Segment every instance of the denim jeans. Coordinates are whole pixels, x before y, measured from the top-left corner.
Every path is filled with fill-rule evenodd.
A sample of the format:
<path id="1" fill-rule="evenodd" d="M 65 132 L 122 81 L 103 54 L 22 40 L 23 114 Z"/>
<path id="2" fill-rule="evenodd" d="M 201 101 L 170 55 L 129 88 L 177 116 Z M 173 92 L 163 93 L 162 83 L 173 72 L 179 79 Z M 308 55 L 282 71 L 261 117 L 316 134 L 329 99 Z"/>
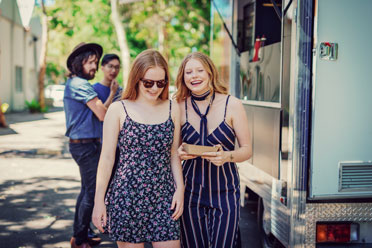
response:
<path id="1" fill-rule="evenodd" d="M 94 204 L 95 189 L 96 185 L 96 180 L 97 170 L 101 149 L 101 142 L 83 143 L 70 143 L 69 146 L 70 152 L 73 158 L 78 165 L 80 173 L 81 181 L 81 190 L 76 202 L 75 215 L 73 229 L 73 235 L 76 239 L 76 244 L 80 245 L 83 243 L 87 242 L 87 236 Z"/>

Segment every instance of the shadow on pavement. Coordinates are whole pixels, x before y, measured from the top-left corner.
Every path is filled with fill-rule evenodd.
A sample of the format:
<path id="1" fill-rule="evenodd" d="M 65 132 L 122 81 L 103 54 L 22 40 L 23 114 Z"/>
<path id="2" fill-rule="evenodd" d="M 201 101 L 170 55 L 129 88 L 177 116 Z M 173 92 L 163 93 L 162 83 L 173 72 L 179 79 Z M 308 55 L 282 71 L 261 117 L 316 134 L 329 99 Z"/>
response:
<path id="1" fill-rule="evenodd" d="M 45 114 L 62 111 L 64 111 L 63 107 L 52 107 L 54 108 L 50 108 L 47 113 L 31 113 L 28 111 L 14 112 L 5 114 L 5 117 L 8 125 L 16 123 L 33 121 L 47 119 L 45 116 Z"/>
<path id="2" fill-rule="evenodd" d="M 21 112 L 17 112 L 6 114 L 5 117 L 8 125 L 11 124 L 25 122 L 41 120 L 47 119 L 44 113 L 29 113 L 28 111 L 25 111 Z"/>
<path id="3" fill-rule="evenodd" d="M 69 153 L 68 142 L 64 142 L 60 150 L 54 150 L 44 149 L 40 148 L 40 149 L 18 150 L 8 150 L 0 152 L 0 157 L 9 158 L 15 157 L 20 158 L 31 158 L 52 159 L 69 159 L 71 158 L 71 154 Z"/>
<path id="4" fill-rule="evenodd" d="M 68 241 L 72 231 L 72 225 L 74 214 L 75 200 L 80 187 L 80 182 L 73 178 L 34 177 L 29 179 L 19 180 L 8 180 L 0 185 L 0 243 L 2 247 L 67 247 L 59 244 Z"/>
<path id="5" fill-rule="evenodd" d="M 5 127 L 0 127 L 0 136 L 2 135 L 6 135 L 17 134 L 17 132 L 12 129 L 8 127 L 4 128 Z"/>
<path id="6" fill-rule="evenodd" d="M 8 248 L 23 247 L 51 247 L 55 248 L 60 247 L 70 247 L 69 241 L 71 237 L 75 206 L 77 195 L 80 189 L 80 181 L 70 177 L 57 178 L 55 177 L 34 177 L 23 180 L 8 180 L 0 185 L 0 246 Z M 99 234 L 103 241 L 98 247 L 117 247 L 107 235 Z M 151 244 L 146 244 L 145 248 L 151 248 Z"/>

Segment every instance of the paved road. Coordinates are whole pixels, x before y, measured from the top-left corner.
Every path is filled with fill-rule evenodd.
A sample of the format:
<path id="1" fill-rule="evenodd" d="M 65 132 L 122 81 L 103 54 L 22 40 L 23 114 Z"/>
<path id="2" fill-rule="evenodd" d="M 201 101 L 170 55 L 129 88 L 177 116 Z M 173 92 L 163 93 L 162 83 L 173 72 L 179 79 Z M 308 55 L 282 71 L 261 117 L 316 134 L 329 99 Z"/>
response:
<path id="1" fill-rule="evenodd" d="M 0 247 L 69 247 L 69 239 L 72 231 L 73 216 L 75 200 L 80 187 L 79 176 L 78 170 L 72 159 L 38 158 L 26 158 L 14 157 L 12 158 L 0 158 L 0 171 L 5 172 L 0 174 Z M 113 247 L 110 241 L 100 247 Z"/>
<path id="2" fill-rule="evenodd" d="M 56 108 L 54 112 L 43 114 L 33 114 L 23 113 L 11 114 L 6 116 L 10 128 L 0 130 L 0 247 L 12 248 L 17 247 L 41 247 L 45 248 L 52 247 L 69 247 L 69 239 L 71 235 L 75 200 L 80 189 L 79 172 L 67 149 L 67 139 L 64 135 L 65 128 L 64 123 L 64 113 Z M 242 211 L 242 219 L 241 223 L 243 248 L 259 248 L 255 220 L 255 210 L 252 204 L 248 204 Z M 104 242 L 98 247 L 117 247 L 103 234 Z"/>

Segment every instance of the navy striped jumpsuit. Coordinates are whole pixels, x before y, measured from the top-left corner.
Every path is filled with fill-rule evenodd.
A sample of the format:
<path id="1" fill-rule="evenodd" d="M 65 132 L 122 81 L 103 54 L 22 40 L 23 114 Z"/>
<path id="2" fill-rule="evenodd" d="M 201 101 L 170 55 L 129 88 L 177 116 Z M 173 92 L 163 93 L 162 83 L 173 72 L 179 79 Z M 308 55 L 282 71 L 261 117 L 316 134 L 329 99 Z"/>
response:
<path id="1" fill-rule="evenodd" d="M 240 194 L 239 177 L 237 167 L 235 163 L 227 162 L 221 166 L 217 166 L 198 156 L 197 158 L 183 161 L 183 171 L 185 182 L 185 187 L 184 210 L 181 221 L 181 241 L 182 247 L 189 248 L 205 248 L 210 247 L 217 248 L 224 248 L 237 247 L 240 239 L 238 225 L 240 214 L 240 205 L 239 207 Z M 220 144 L 226 152 L 234 150 L 235 144 L 235 135 L 234 130 L 225 122 L 226 112 L 229 96 L 227 96 L 223 122 L 211 133 L 207 134 L 206 141 L 208 146 Z M 181 134 L 183 142 L 190 144 L 201 144 L 202 137 L 188 121 L 187 105 L 185 100 L 186 123 L 182 126 Z"/>

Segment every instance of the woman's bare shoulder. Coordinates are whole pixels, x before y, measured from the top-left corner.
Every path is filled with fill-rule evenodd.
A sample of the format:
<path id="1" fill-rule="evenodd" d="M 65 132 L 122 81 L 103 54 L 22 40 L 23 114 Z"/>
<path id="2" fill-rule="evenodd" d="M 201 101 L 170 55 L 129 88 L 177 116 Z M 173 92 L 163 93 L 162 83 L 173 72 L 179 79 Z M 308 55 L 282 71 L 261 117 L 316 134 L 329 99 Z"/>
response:
<path id="1" fill-rule="evenodd" d="M 122 101 L 124 100 L 119 100 L 121 101 L 118 101 L 111 103 L 107 111 L 107 113 L 111 113 L 109 114 L 114 115 L 120 116 L 124 113 L 125 114 L 123 102 Z"/>
<path id="2" fill-rule="evenodd" d="M 178 101 L 174 99 L 170 100 L 172 101 L 172 105 L 173 103 L 174 105 L 179 107 L 184 106 L 185 102 L 185 100 L 182 100 Z"/>
<path id="3" fill-rule="evenodd" d="M 113 109 L 118 110 L 119 108 L 123 108 L 123 103 L 122 101 L 124 100 L 119 100 L 121 101 L 118 101 L 111 103 L 108 109 Z"/>
<path id="4" fill-rule="evenodd" d="M 229 99 L 228 105 L 234 106 L 238 106 L 241 105 L 241 100 L 232 95 L 219 93 L 216 93 L 216 100 L 218 100 L 222 102 L 226 102 L 228 97 Z"/>
<path id="5" fill-rule="evenodd" d="M 229 98 L 229 105 L 231 105 L 233 107 L 237 107 L 242 106 L 242 101 L 236 97 L 232 95 L 230 95 Z"/>
<path id="6" fill-rule="evenodd" d="M 172 114 L 176 114 L 179 115 L 180 113 L 180 109 L 181 111 L 180 106 L 181 106 L 180 103 L 179 103 L 175 100 L 170 100 L 171 103 L 170 104 L 172 105 L 171 110 L 172 110 Z"/>

